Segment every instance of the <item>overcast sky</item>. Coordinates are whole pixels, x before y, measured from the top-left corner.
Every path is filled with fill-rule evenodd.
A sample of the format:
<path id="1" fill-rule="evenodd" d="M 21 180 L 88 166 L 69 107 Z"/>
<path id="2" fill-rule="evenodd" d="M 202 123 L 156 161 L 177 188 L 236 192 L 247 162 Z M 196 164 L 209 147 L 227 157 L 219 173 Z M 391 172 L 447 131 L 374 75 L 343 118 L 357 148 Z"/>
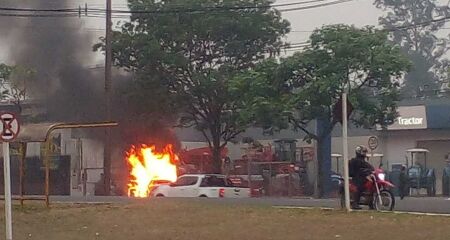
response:
<path id="1" fill-rule="evenodd" d="M 330 6 L 323 7 L 298 11 L 287 12 L 283 13 L 283 17 L 290 21 L 292 26 L 292 30 L 287 39 L 292 43 L 297 43 L 306 41 L 311 31 L 324 25 L 340 23 L 351 24 L 360 27 L 368 25 L 377 25 L 378 19 L 384 13 L 373 5 L 373 0 L 353 0 L 353 1 Z M 86 47 L 85 51 L 91 51 L 92 44 L 98 37 L 104 35 L 104 19 L 94 18 L 75 18 L 72 20 L 78 23 L 82 31 L 90 32 L 93 36 L 93 42 L 91 43 L 86 43 Z M 72 0 L 69 7 L 76 7 L 85 3 L 90 7 L 105 8 L 105 0 Z M 9 62 L 8 55 L 8 51 L 14 51 L 10 43 L 0 36 L 0 46 L 2 46 L 0 53 L 0 62 L 5 61 Z M 122 9 L 126 8 L 126 0 L 113 0 L 113 9 Z M 102 64 L 102 56 L 98 54 L 93 54 L 94 59 L 89 64 L 93 65 L 98 64 Z M 277 4 L 284 3 L 290 3 L 303 1 L 307 0 L 277 0 Z M 440 35 L 448 35 L 449 29 L 443 29 Z M 449 0 L 441 0 L 446 4 Z M 55 2 L 58 0 L 49 0 L 49 2 Z M 446 27 L 450 27 L 448 23 Z"/>

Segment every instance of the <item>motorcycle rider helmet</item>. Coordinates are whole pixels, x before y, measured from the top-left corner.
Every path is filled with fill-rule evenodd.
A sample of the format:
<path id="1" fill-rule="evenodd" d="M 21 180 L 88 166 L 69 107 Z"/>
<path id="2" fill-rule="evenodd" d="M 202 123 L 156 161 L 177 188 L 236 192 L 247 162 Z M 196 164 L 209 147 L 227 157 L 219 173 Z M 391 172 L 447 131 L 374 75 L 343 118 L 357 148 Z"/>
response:
<path id="1" fill-rule="evenodd" d="M 366 157 L 367 155 L 368 150 L 367 147 L 366 147 L 362 145 L 358 146 L 357 146 L 355 150 L 356 156 L 359 157 Z"/>

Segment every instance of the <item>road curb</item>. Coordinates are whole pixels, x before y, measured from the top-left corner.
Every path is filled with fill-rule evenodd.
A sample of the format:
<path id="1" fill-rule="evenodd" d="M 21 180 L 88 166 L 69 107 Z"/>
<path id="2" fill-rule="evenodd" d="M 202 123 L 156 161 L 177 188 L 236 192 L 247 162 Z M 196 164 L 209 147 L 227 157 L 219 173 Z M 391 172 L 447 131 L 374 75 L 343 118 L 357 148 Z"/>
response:
<path id="1" fill-rule="evenodd" d="M 89 201 L 83 202 L 79 201 L 73 202 L 55 201 L 51 202 L 50 204 L 68 205 L 106 205 L 117 204 L 117 202 L 97 202 Z"/>
<path id="2" fill-rule="evenodd" d="M 413 215 L 426 216 L 435 216 L 446 217 L 450 217 L 450 214 L 436 213 L 413 212 L 400 211 L 378 211 L 378 212 L 382 213 L 405 214 Z M 273 206 L 273 208 L 282 209 L 291 209 L 310 210 L 315 210 L 315 209 L 327 211 L 339 210 L 341 209 L 336 208 L 316 207 L 307 207 L 287 206 Z M 375 212 L 377 211 L 364 210 L 359 210 L 355 211 L 351 211 L 354 212 Z"/>
<path id="3" fill-rule="evenodd" d="M 290 206 L 272 206 L 273 208 L 282 209 L 292 209 L 309 210 L 326 210 L 324 211 L 339 210 L 335 208 L 319 207 L 306 207 Z"/>

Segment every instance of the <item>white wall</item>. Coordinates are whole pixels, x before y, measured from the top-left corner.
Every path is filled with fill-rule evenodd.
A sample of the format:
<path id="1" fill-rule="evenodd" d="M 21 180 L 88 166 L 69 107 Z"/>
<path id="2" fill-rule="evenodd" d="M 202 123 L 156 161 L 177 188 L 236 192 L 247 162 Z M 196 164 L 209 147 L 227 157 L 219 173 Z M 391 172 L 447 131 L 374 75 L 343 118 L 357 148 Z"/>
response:
<path id="1" fill-rule="evenodd" d="M 421 141 L 440 140 L 450 140 L 450 130 L 410 130 L 408 131 L 391 131 L 385 134 L 382 141 L 385 145 L 385 152 L 386 158 L 390 159 L 390 163 L 405 163 L 406 149 L 417 147 L 417 142 Z"/>
<path id="2" fill-rule="evenodd" d="M 391 131 L 382 133 L 378 136 L 379 142 L 379 146 L 373 153 L 380 153 L 384 154 L 383 161 L 386 167 L 388 167 L 385 163 L 389 162 L 389 168 L 394 163 L 398 163 L 405 164 L 406 150 L 417 147 L 417 143 L 421 141 L 442 140 L 450 140 L 450 130 L 432 130 L 417 130 L 395 131 Z M 361 136 L 359 137 L 349 137 L 349 153 L 350 157 L 354 156 L 354 150 L 356 146 L 361 144 L 367 146 L 367 143 L 369 136 Z M 332 152 L 342 154 L 342 141 L 340 137 L 335 137 L 332 141 Z M 336 161 L 333 161 L 333 167 L 336 168 Z M 375 158 L 375 163 L 378 164 L 379 160 Z M 449 147 L 449 153 L 450 151 L 450 145 Z"/>
<path id="3" fill-rule="evenodd" d="M 103 171 L 103 164 L 104 156 L 103 158 L 104 150 L 103 143 L 95 140 L 89 139 L 82 139 L 82 169 L 92 168 L 87 170 L 87 187 L 86 191 L 87 195 L 94 195 L 95 191 L 95 183 L 100 180 L 100 176 Z"/>
<path id="4" fill-rule="evenodd" d="M 368 140 L 370 136 L 356 136 L 354 137 L 349 137 L 348 140 L 348 151 L 349 157 L 350 159 L 354 157 L 355 155 L 355 148 L 360 145 L 368 146 Z M 342 137 L 333 137 L 332 140 L 332 153 L 341 154 L 342 156 L 343 152 Z M 339 163 L 338 165 L 337 161 L 338 161 L 336 158 L 332 158 L 332 168 L 335 172 L 337 169 L 339 173 L 343 173 L 343 160 L 341 156 L 339 159 Z M 380 142 L 382 141 L 379 137 L 379 145 L 377 149 L 372 152 L 375 153 L 384 153 L 384 149 L 385 149 L 382 143 Z M 376 166 L 378 166 L 380 159 L 381 158 L 373 158 L 370 162 Z M 339 168 L 337 168 L 337 167 L 339 164 Z M 386 161 L 383 162 L 386 163 Z"/>
<path id="5" fill-rule="evenodd" d="M 64 151 L 66 155 L 70 155 L 71 159 L 71 167 L 70 171 L 71 179 L 71 195 L 74 196 L 81 196 L 82 194 L 82 180 L 81 163 L 81 145 L 80 147 L 81 143 L 78 139 L 69 139 L 71 140 L 66 140 L 64 146 Z"/>
<path id="6" fill-rule="evenodd" d="M 41 143 L 28 143 L 27 146 L 27 157 L 39 157 L 40 155 L 40 147 Z"/>
<path id="7" fill-rule="evenodd" d="M 383 161 L 386 168 L 391 169 L 392 164 L 406 164 L 406 157 L 411 158 L 411 156 L 405 152 L 409 149 L 419 147 L 424 147 L 430 150 L 427 159 L 428 167 L 436 169 L 437 184 L 436 185 L 438 195 L 440 194 L 442 189 L 441 185 L 442 170 L 445 165 L 444 160 L 445 154 L 450 152 L 450 130 L 436 129 L 429 129 L 427 130 L 414 130 L 390 131 L 381 133 L 379 137 L 379 147 L 375 152 L 384 154 Z M 351 156 L 354 154 L 354 147 L 359 144 L 367 145 L 368 136 L 364 137 L 353 137 L 349 138 L 349 152 Z M 338 153 L 342 153 L 342 141 L 338 138 L 333 138 L 333 152 Z M 379 162 L 379 158 L 375 158 L 372 164 L 377 165 Z M 333 169 L 337 168 L 335 159 L 333 162 Z M 343 171 L 343 167 L 340 163 L 340 170 Z"/>

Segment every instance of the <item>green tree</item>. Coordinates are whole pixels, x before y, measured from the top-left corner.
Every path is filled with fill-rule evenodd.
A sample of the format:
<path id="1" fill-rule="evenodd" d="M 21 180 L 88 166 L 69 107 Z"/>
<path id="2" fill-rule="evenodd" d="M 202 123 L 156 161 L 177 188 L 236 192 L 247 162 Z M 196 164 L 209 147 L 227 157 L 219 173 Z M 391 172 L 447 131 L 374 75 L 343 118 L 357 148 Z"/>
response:
<path id="1" fill-rule="evenodd" d="M 399 99 L 399 91 L 400 81 L 410 66 L 408 59 L 401 53 L 400 49 L 390 43 L 386 32 L 369 27 L 360 29 L 350 26 L 342 25 L 324 26 L 315 32 L 310 37 L 311 46 L 303 52 L 281 59 L 279 63 L 274 60 L 266 61 L 256 68 L 233 79 L 232 90 L 240 94 L 246 92 L 244 96 L 246 100 L 242 103 L 245 115 L 255 119 L 262 127 L 270 127 L 285 128 L 289 124 L 296 129 L 305 132 L 308 139 L 317 140 L 319 165 L 318 170 L 319 197 L 323 195 L 331 168 L 331 133 L 336 124 L 340 122 L 339 114 L 335 114 L 339 106 L 342 93 L 347 89 L 349 93 L 349 98 L 354 110 L 350 120 L 358 126 L 370 127 L 379 124 L 385 125 L 391 123 L 396 115 L 396 103 Z M 309 131 L 308 124 L 313 120 L 317 120 L 317 131 Z"/>
<path id="2" fill-rule="evenodd" d="M 8 81 L 13 69 L 14 68 L 5 64 L 0 64 L 0 76 L 1 88 L 0 99 L 2 99 L 2 100 L 6 98 L 9 92 L 7 88 L 5 86 L 6 82 L 8 82 Z"/>
<path id="3" fill-rule="evenodd" d="M 0 64 L 0 79 L 3 80 L 7 79 L 11 73 L 13 68 L 14 67 L 9 66 L 5 64 Z"/>
<path id="4" fill-rule="evenodd" d="M 444 58 L 449 49 L 449 37 L 438 37 L 437 33 L 444 27 L 446 21 L 434 21 L 432 20 L 446 17 L 450 15 L 450 6 L 443 4 L 440 5 L 438 0 L 375 0 L 374 4 L 387 13 L 379 19 L 379 23 L 383 26 L 389 29 L 400 29 L 392 32 L 392 40 L 401 46 L 402 50 L 407 54 L 414 64 L 412 71 L 406 75 L 405 82 L 401 92 L 406 96 L 411 97 L 436 96 L 436 90 L 440 89 L 445 81 L 445 75 L 441 74 L 449 67 L 449 60 Z"/>
<path id="5" fill-rule="evenodd" d="M 283 45 L 282 37 L 289 32 L 289 23 L 281 18 L 280 13 L 275 9 L 264 7 L 270 4 L 272 0 L 226 0 L 222 1 L 208 0 L 129 0 L 129 8 L 135 12 L 152 10 L 154 14 L 132 13 L 130 22 L 123 24 L 121 32 L 114 32 L 113 43 L 114 61 L 116 65 L 133 72 L 139 81 L 158 81 L 167 91 L 182 112 L 180 123 L 184 126 L 193 126 L 202 132 L 212 151 L 216 173 L 220 170 L 220 151 L 231 140 L 244 131 L 248 125 L 240 116 L 238 106 L 239 99 L 232 98 L 228 90 L 229 81 L 237 71 L 249 68 L 269 55 L 277 54 Z M 102 44 L 93 47 L 98 49 Z"/>
<path id="6" fill-rule="evenodd" d="M 1 94 L 1 99 L 7 99 L 14 103 L 18 108 L 19 113 L 22 112 L 22 102 L 28 98 L 27 92 L 28 86 L 34 74 L 33 70 L 19 66 L 9 66 L 4 64 L 0 64 L 0 78 L 2 91 Z"/>

